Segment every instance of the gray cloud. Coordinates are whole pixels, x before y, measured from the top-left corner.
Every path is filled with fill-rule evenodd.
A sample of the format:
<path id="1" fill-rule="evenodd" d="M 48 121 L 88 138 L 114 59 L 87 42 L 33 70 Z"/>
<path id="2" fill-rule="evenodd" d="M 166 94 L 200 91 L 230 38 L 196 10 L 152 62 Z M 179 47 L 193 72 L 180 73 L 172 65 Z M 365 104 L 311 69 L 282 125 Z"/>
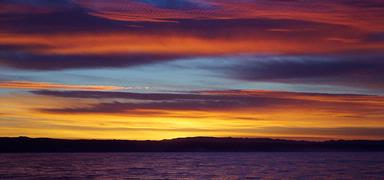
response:
<path id="1" fill-rule="evenodd" d="M 265 82 L 275 82 L 293 84 L 312 84 L 335 85 L 380 89 L 384 90 L 384 55 L 380 53 L 373 53 L 369 54 L 348 54 L 322 55 L 278 56 L 258 56 L 236 57 L 233 60 L 237 60 L 236 64 L 228 66 L 222 67 L 219 71 L 226 74 L 227 77 L 246 81 Z"/>

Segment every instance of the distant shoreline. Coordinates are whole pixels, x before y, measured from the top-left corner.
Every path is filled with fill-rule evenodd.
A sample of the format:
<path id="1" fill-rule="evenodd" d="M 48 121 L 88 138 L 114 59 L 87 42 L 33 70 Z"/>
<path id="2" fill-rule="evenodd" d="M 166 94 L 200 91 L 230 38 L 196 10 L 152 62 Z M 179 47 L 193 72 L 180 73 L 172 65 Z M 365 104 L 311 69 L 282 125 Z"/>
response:
<path id="1" fill-rule="evenodd" d="M 43 138 L 12 137 L 0 137 L 0 153 L 35 153 L 74 152 L 384 152 L 384 140 L 340 140 L 318 141 L 288 140 L 264 138 L 226 138 L 204 137 L 199 137 L 181 138 L 165 140 L 76 140 L 57 139 Z"/>

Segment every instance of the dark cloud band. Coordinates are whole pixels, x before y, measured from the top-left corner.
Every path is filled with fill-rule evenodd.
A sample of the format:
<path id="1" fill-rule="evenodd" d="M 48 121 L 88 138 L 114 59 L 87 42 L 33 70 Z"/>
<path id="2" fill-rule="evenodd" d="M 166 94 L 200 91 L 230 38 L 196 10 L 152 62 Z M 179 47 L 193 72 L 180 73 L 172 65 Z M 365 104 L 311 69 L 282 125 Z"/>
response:
<path id="1" fill-rule="evenodd" d="M 321 110 L 332 111 L 340 113 L 353 111 L 362 112 L 354 117 L 361 118 L 368 114 L 375 115 L 384 113 L 380 103 L 384 102 L 381 96 L 346 95 L 326 94 L 298 93 L 266 91 L 250 91 L 252 92 L 236 91 L 198 92 L 190 94 L 170 93 L 138 93 L 116 92 L 72 91 L 31 91 L 35 94 L 40 95 L 69 98 L 82 98 L 102 100 L 112 100 L 108 102 L 101 102 L 90 107 L 51 109 L 52 108 L 40 109 L 40 111 L 51 113 L 115 113 L 136 114 L 137 110 L 151 111 L 155 112 L 159 110 L 174 111 L 222 111 L 231 110 L 235 111 L 247 109 L 256 112 L 268 109 L 303 109 L 307 108 L 315 110 Z M 365 103 L 371 99 L 378 103 L 368 104 Z M 126 100 L 135 100 L 135 102 L 126 102 Z M 360 111 L 364 105 L 364 111 Z"/>
<path id="2" fill-rule="evenodd" d="M 384 89 L 384 55 L 375 53 L 371 54 L 353 54 L 336 55 L 302 56 L 252 56 L 240 58 L 235 65 L 229 66 L 222 69 L 222 70 L 228 77 L 246 81 L 265 82 L 276 82 L 294 84 L 314 84 L 337 85 L 379 89 Z"/>

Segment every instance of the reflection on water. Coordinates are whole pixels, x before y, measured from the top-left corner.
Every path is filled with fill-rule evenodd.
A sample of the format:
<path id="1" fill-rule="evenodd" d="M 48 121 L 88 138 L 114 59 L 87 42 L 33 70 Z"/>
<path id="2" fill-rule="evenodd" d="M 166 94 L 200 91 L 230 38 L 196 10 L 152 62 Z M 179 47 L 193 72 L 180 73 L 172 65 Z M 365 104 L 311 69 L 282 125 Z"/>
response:
<path id="1" fill-rule="evenodd" d="M 60 153 L 56 154 L 0 154 L 0 179 L 38 179 L 43 178 L 66 179 L 178 179 L 314 179 L 384 179 L 384 153 Z"/>

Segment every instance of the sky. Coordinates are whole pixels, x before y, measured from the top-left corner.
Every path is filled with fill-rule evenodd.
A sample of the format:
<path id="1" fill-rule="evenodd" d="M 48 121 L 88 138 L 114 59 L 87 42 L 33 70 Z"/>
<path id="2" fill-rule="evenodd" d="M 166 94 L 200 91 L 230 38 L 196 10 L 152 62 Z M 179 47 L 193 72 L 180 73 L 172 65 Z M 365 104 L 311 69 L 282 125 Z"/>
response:
<path id="1" fill-rule="evenodd" d="M 21 136 L 78 139 L 149 139 L 154 140 L 198 136 L 233 137 L 265 137 L 295 139 L 384 139 L 384 0 L 321 0 L 317 1 L 297 0 L 137 0 L 0 0 L 0 136 Z"/>

